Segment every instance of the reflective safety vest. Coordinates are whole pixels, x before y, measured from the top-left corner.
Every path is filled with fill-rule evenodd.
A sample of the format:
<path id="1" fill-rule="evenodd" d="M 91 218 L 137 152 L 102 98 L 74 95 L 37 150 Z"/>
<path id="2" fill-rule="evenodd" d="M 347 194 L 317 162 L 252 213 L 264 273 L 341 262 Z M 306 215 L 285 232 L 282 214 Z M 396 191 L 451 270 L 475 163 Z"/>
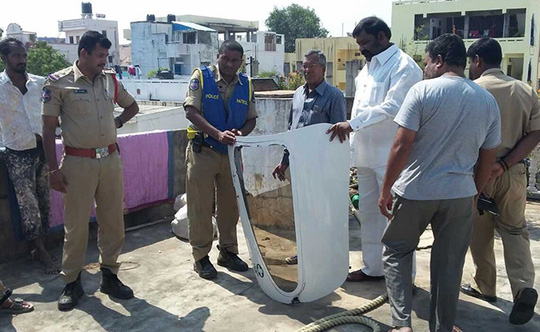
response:
<path id="1" fill-rule="evenodd" d="M 228 102 L 228 113 L 225 107 L 225 103 L 216 84 L 214 75 L 212 71 L 209 67 L 203 67 L 200 69 L 202 76 L 202 108 L 201 112 L 203 116 L 212 126 L 221 131 L 236 129 L 241 129 L 245 123 L 249 107 L 249 102 L 251 94 L 251 86 L 249 77 L 242 73 L 238 73 L 238 81 Z M 227 146 L 220 143 L 212 137 L 205 135 L 205 142 L 215 150 L 223 154 L 227 154 Z M 193 138 L 194 134 L 194 127 L 188 128 L 188 138 Z"/>

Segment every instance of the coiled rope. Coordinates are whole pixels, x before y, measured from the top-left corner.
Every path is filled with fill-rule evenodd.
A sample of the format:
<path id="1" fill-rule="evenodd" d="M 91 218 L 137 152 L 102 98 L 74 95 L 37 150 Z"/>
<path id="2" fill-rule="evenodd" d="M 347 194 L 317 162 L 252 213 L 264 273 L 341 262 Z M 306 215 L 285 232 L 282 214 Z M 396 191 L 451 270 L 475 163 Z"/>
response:
<path id="1" fill-rule="evenodd" d="M 380 332 L 381 328 L 377 322 L 367 317 L 360 316 L 376 309 L 384 304 L 388 299 L 388 295 L 384 293 L 368 303 L 358 308 L 325 317 L 305 326 L 296 332 L 319 332 L 327 330 L 333 327 L 345 324 L 360 324 L 371 328 L 375 332 Z"/>

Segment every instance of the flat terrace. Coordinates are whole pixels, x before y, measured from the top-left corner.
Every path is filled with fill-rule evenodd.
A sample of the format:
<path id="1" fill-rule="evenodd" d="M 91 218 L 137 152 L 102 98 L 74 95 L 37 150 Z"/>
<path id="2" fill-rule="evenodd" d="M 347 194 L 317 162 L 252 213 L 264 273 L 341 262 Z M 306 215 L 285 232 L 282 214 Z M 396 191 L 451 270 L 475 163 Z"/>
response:
<path id="1" fill-rule="evenodd" d="M 77 308 L 67 313 L 59 312 L 56 308 L 56 301 L 63 287 L 63 283 L 58 276 L 48 276 L 43 274 L 35 262 L 24 259 L 0 265 L 0 275 L 5 284 L 14 289 L 14 294 L 34 303 L 34 312 L 17 316 L 0 315 L 0 331 L 227 331 L 294 331 L 315 320 L 333 314 L 359 307 L 385 291 L 384 282 L 345 283 L 332 294 L 315 302 L 292 305 L 286 305 L 275 302 L 266 296 L 259 287 L 251 269 L 244 273 L 230 272 L 216 265 L 219 277 L 213 281 L 202 280 L 193 272 L 189 244 L 178 240 L 171 234 L 168 221 L 127 232 L 123 254 L 120 258 L 123 262 L 120 278 L 134 289 L 136 298 L 124 301 L 116 301 L 99 292 L 100 275 L 97 263 L 97 252 L 95 236 L 90 239 L 86 270 L 81 274 L 86 295 L 82 297 Z M 512 307 L 512 298 L 504 267 L 501 239 L 497 238 L 495 242 L 497 260 L 499 301 L 493 305 L 463 295 L 459 298 L 457 324 L 463 331 L 540 331 L 540 311 L 537 306 L 535 317 L 526 325 L 517 327 L 508 324 L 508 315 Z M 416 331 L 427 331 L 429 291 L 429 248 L 417 252 L 418 273 L 416 283 L 420 288 L 414 298 L 413 325 Z M 538 272 L 540 265 L 540 203 L 529 203 L 527 207 L 532 251 Z M 360 228 L 355 219 L 350 218 L 350 262 L 353 267 L 358 267 L 361 259 Z M 367 315 L 380 323 L 384 331 L 390 327 L 389 305 L 386 304 Z M 249 261 L 247 249 L 241 227 L 238 231 L 241 257 Z M 470 281 L 473 268 L 472 260 L 468 255 L 464 273 L 464 282 Z M 368 331 L 357 325 L 344 325 L 331 331 Z M 428 246 L 433 240 L 429 230 L 423 234 L 420 246 Z M 210 256 L 214 263 L 217 258 L 217 250 L 213 249 Z M 52 252 L 60 259 L 61 248 L 55 248 Z M 540 288 L 540 278 L 537 278 L 536 289 Z"/>

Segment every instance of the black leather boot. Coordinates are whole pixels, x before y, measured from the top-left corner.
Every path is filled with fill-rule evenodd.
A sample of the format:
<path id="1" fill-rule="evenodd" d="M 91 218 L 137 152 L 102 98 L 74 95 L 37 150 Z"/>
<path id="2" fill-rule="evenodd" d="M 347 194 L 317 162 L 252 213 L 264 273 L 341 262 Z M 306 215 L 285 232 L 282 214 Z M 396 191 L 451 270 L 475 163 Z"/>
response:
<path id="1" fill-rule="evenodd" d="M 67 284 L 64 288 L 58 300 L 58 309 L 61 311 L 67 311 L 73 309 L 77 305 L 78 301 L 82 296 L 84 292 L 81 281 L 81 276 L 79 272 L 77 279 L 73 282 Z"/>
<path id="2" fill-rule="evenodd" d="M 106 268 L 101 268 L 102 274 L 100 289 L 101 292 L 109 295 L 114 298 L 121 299 L 129 299 L 135 297 L 131 288 L 125 285 L 118 279 L 117 275 L 110 270 Z"/>
<path id="3" fill-rule="evenodd" d="M 198 274 L 201 278 L 208 279 L 213 279 L 217 276 L 217 272 L 216 270 L 210 261 L 208 255 L 194 263 L 194 269 Z"/>
<path id="4" fill-rule="evenodd" d="M 234 271 L 238 271 L 242 272 L 248 270 L 248 265 L 243 261 L 239 258 L 237 254 L 230 252 L 223 248 L 223 249 L 218 246 L 220 253 L 218 257 L 217 263 L 221 266 L 226 267 Z"/>

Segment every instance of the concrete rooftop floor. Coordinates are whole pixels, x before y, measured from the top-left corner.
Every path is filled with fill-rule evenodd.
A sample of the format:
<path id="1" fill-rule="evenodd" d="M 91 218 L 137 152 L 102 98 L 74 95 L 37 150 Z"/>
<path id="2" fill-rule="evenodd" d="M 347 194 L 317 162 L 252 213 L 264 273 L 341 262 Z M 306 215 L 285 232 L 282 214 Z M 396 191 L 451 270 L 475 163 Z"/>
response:
<path id="1" fill-rule="evenodd" d="M 100 273 L 97 264 L 97 251 L 95 239 L 90 240 L 87 260 L 89 264 L 81 276 L 86 295 L 82 297 L 76 309 L 66 313 L 59 312 L 56 308 L 56 301 L 63 287 L 61 279 L 57 276 L 46 276 L 36 264 L 25 259 L 0 265 L 0 276 L 5 285 L 14 289 L 14 294 L 34 303 L 34 312 L 17 316 L 0 315 L 0 331 L 230 331 L 294 331 L 317 319 L 357 307 L 376 297 L 385 290 L 383 282 L 347 283 L 330 295 L 315 302 L 292 305 L 286 305 L 275 302 L 266 296 L 259 287 L 251 269 L 244 273 L 230 272 L 216 264 L 218 278 L 214 281 L 207 281 L 200 278 L 193 272 L 189 244 L 172 237 L 168 221 L 127 233 L 125 247 L 120 259 L 123 263 L 119 277 L 134 289 L 136 299 L 116 301 L 99 292 Z M 496 239 L 499 301 L 493 305 L 463 295 L 459 298 L 457 324 L 463 331 L 540 331 L 540 310 L 538 305 L 533 320 L 526 325 L 517 327 L 508 324 L 508 316 L 512 307 L 512 298 L 504 267 L 501 240 Z M 429 275 L 429 248 L 417 252 L 418 269 L 416 283 L 421 288 L 414 298 L 413 323 L 414 331 L 428 331 Z M 527 208 L 532 250 L 537 271 L 540 271 L 540 203 L 529 203 Z M 352 217 L 350 223 L 350 265 L 355 269 L 361 265 L 360 228 Z M 386 304 L 367 315 L 380 323 L 384 331 L 388 330 L 390 320 L 389 305 Z M 245 239 L 239 226 L 240 257 L 249 260 Z M 468 255 L 463 278 L 465 282 L 472 280 L 473 261 Z M 368 331 L 358 325 L 344 325 L 331 331 Z M 431 245 L 431 231 L 426 231 L 419 246 Z M 213 249 L 210 256 L 214 264 L 217 258 L 217 250 Z M 58 258 L 61 254 L 61 247 L 52 251 Z M 536 288 L 540 290 L 540 278 L 537 277 Z"/>

